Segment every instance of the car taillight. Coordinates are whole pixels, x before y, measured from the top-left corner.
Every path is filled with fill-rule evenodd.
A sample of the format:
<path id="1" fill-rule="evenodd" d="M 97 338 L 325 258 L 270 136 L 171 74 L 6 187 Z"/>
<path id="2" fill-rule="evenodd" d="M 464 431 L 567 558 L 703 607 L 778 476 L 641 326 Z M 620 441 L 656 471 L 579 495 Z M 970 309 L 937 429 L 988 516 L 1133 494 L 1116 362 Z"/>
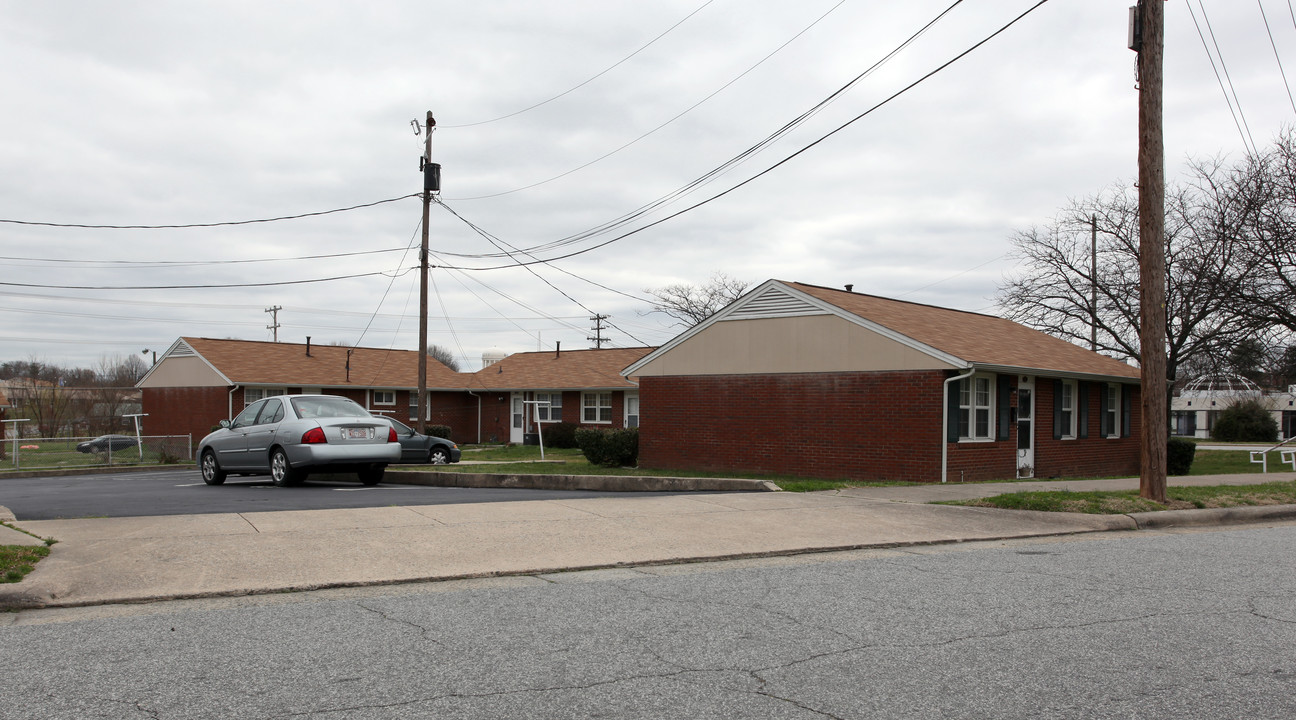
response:
<path id="1" fill-rule="evenodd" d="M 394 428 L 389 428 L 388 442 L 399 442 L 397 434 Z"/>
<path id="2" fill-rule="evenodd" d="M 326 443 L 327 441 L 323 428 L 315 427 L 304 433 L 301 439 L 301 444 L 311 444 Z"/>

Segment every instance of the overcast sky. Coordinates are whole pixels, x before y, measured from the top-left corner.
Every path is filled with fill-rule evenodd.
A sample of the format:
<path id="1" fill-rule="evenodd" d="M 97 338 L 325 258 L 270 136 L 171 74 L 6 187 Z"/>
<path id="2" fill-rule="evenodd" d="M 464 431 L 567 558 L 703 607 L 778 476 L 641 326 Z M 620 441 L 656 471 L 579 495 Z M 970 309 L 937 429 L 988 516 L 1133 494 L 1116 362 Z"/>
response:
<path id="1" fill-rule="evenodd" d="M 661 345 L 682 329 L 649 310 L 645 289 L 702 281 L 717 271 L 755 283 L 775 278 L 991 313 L 1014 231 L 1047 222 L 1067 202 L 1137 175 L 1136 55 L 1127 48 L 1128 1 L 1050 0 L 962 59 L 756 180 L 694 210 L 598 248 L 593 247 L 725 192 L 812 144 L 991 35 L 1036 3 L 1024 0 L 966 0 L 913 43 L 776 142 L 684 196 L 674 194 L 761 142 L 863 73 L 946 9 L 953 1 L 589 0 L 462 2 L 35 2 L 0 0 L 0 220 L 85 225 L 178 225 L 234 222 L 300 215 L 401 198 L 368 208 L 284 221 L 184 229 L 91 229 L 0 223 L 0 358 L 92 367 L 105 357 L 164 350 L 180 336 L 268 340 L 275 305 L 281 341 L 417 348 L 419 201 L 422 142 L 409 123 L 434 112 L 433 160 L 443 165 L 443 190 L 429 222 L 433 256 L 430 338 L 476 370 L 483 352 L 590 347 L 594 312 L 611 316 L 603 333 L 613 346 Z M 1189 157 L 1243 156 L 1244 142 L 1191 14 L 1221 55 L 1251 137 L 1262 147 L 1296 117 L 1278 62 L 1296 82 L 1296 19 L 1287 0 L 1188 0 L 1166 2 L 1165 124 L 1167 177 L 1175 180 Z M 611 233 L 581 236 L 664 198 L 670 201 Z M 492 235 L 519 260 L 563 258 L 521 269 L 464 221 Z"/>

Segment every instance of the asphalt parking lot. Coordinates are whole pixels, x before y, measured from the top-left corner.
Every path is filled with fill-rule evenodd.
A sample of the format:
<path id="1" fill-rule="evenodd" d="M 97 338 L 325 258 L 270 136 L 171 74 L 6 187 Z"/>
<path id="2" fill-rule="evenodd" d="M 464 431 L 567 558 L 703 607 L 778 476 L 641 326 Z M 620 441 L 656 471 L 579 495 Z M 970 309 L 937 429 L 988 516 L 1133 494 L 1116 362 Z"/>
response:
<path id="1" fill-rule="evenodd" d="M 454 488 L 383 483 L 372 487 L 361 486 L 352 475 L 310 476 L 302 486 L 275 487 L 267 477 L 230 477 L 223 486 L 207 486 L 195 468 L 53 477 L 0 478 L 0 506 L 9 508 L 19 520 L 45 520 L 65 518 L 116 517 L 330 509 L 518 501 L 557 498 L 616 497 L 671 494 L 549 490 Z"/>

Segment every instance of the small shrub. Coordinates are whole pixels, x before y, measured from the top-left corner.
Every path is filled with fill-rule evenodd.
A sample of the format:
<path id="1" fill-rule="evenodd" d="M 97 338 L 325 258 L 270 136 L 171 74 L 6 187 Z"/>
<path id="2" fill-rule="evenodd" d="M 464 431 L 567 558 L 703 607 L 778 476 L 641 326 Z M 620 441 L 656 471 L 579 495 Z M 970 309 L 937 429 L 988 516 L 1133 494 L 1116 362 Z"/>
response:
<path id="1" fill-rule="evenodd" d="M 1182 476 L 1190 474 L 1191 467 L 1195 456 L 1196 442 L 1183 438 L 1173 437 L 1168 440 L 1167 453 L 1167 474 L 1171 476 Z"/>
<path id="2" fill-rule="evenodd" d="M 550 425 L 546 423 L 542 428 L 544 444 L 548 447 L 556 449 L 571 449 L 579 447 L 576 437 L 576 433 L 579 426 L 573 423 L 561 422 Z"/>
<path id="3" fill-rule="evenodd" d="M 425 434 L 446 439 L 452 439 L 452 428 L 447 425 L 427 425 Z"/>
<path id="4" fill-rule="evenodd" d="M 591 464 L 607 467 L 633 466 L 637 463 L 638 443 L 638 428 L 614 430 L 579 428 L 575 432 L 576 440 L 585 457 Z"/>
<path id="5" fill-rule="evenodd" d="M 1278 426 L 1269 410 L 1255 399 L 1236 403 L 1221 411 L 1212 428 L 1212 438 L 1219 441 L 1266 442 L 1277 442 Z"/>

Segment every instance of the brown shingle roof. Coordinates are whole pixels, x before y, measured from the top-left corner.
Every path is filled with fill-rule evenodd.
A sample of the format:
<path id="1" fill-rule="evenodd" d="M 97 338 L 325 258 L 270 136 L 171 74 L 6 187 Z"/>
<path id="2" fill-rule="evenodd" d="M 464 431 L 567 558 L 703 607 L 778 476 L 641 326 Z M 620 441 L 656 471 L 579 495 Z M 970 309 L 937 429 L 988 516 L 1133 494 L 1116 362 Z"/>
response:
<path id="1" fill-rule="evenodd" d="M 333 387 L 413 388 L 418 384 L 418 356 L 417 351 L 364 348 L 351 348 L 349 380 L 347 347 L 311 344 L 309 357 L 304 344 L 200 338 L 180 338 L 233 383 Z M 434 389 L 463 389 L 468 375 L 454 372 L 437 362 L 428 360 L 428 387 Z"/>
<path id="2" fill-rule="evenodd" d="M 621 376 L 619 372 L 656 348 L 644 347 L 640 348 L 586 350 L 567 350 L 559 352 L 534 352 L 514 354 L 473 374 L 468 389 L 482 388 L 492 390 L 517 389 L 547 389 L 551 390 L 597 388 L 604 389 L 635 388 L 638 384 Z"/>
<path id="3" fill-rule="evenodd" d="M 347 379 L 347 347 L 312 344 L 309 358 L 304 344 L 200 338 L 180 338 L 232 382 L 238 384 L 338 387 L 412 388 L 417 386 L 417 352 L 371 348 L 354 348 L 350 358 L 350 380 Z M 428 361 L 428 388 L 434 390 L 635 388 L 638 384 L 621 376 L 620 371 L 655 348 L 629 348 L 517 353 L 475 373 L 457 373 L 432 360 Z"/>
<path id="4" fill-rule="evenodd" d="M 1004 318 L 913 303 L 800 283 L 783 283 L 786 285 L 862 318 L 871 321 L 935 349 L 974 364 L 1124 378 L 1139 378 L 1141 371 L 1126 364 Z"/>

